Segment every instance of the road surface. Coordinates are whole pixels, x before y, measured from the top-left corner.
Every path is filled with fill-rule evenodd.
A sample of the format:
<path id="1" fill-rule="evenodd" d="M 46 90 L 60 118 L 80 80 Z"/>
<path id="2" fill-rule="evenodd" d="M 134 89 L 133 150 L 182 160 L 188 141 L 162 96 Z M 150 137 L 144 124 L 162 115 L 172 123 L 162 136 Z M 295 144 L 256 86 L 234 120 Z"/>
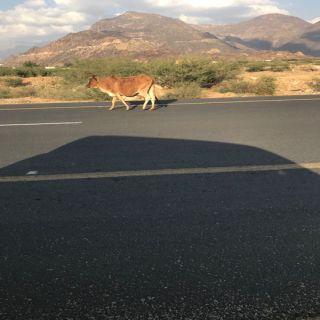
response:
<path id="1" fill-rule="evenodd" d="M 0 106 L 0 318 L 5 320 L 70 319 L 314 319 L 320 314 L 320 96 L 306 96 L 215 100 L 167 101 L 155 112 L 142 111 L 140 105 L 127 112 L 121 107 L 109 113 L 105 103 L 83 103 Z"/>

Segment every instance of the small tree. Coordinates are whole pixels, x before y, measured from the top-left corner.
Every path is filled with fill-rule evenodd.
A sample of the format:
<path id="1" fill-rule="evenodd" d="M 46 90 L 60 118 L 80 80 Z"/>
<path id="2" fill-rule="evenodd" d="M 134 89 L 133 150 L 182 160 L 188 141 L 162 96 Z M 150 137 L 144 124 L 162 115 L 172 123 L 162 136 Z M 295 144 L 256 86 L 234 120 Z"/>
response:
<path id="1" fill-rule="evenodd" d="M 31 61 L 27 61 L 23 63 L 23 66 L 29 68 L 39 67 L 39 65 Z"/>

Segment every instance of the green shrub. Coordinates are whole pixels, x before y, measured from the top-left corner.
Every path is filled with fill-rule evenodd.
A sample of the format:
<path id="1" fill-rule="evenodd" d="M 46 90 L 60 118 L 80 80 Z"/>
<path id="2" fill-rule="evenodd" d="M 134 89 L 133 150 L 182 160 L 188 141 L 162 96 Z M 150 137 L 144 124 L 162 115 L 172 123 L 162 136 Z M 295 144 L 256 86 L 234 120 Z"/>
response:
<path id="1" fill-rule="evenodd" d="M 270 67 L 271 71 L 276 72 L 282 72 L 290 70 L 290 64 L 286 61 L 275 60 L 271 62 L 271 66 Z"/>
<path id="2" fill-rule="evenodd" d="M 23 67 L 32 68 L 41 66 L 39 65 L 38 64 L 31 61 L 27 61 L 23 63 Z"/>
<path id="3" fill-rule="evenodd" d="M 232 80 L 229 85 L 229 92 L 233 92 L 239 94 L 252 93 L 252 86 L 249 82 L 245 81 L 237 80 Z"/>
<path id="4" fill-rule="evenodd" d="M 238 94 L 243 94 L 268 95 L 274 95 L 276 88 L 276 86 L 274 78 L 270 77 L 263 77 L 259 79 L 254 83 L 251 83 L 246 81 L 240 80 L 233 80 L 229 82 L 224 84 L 220 89 L 220 92 L 223 93 L 232 92 Z"/>
<path id="5" fill-rule="evenodd" d="M 76 62 L 62 73 L 67 83 L 78 84 L 85 84 L 90 76 L 94 74 L 99 75 L 108 76 L 112 75 L 119 76 L 131 76 L 143 73 L 151 75 L 155 78 L 157 84 L 168 87 L 174 87 L 182 83 L 188 83 L 195 82 L 201 87 L 210 87 L 226 79 L 233 78 L 239 72 L 239 67 L 236 63 L 224 62 L 215 63 L 209 59 L 197 58 L 185 58 L 179 61 L 171 58 L 163 59 L 156 59 L 149 61 L 136 61 L 126 58 L 101 58 L 99 59 L 93 59 L 78 61 Z"/>
<path id="6" fill-rule="evenodd" d="M 202 88 L 209 88 L 216 84 L 228 79 L 235 77 L 239 69 L 237 65 L 233 63 L 222 62 L 216 63 L 209 59 L 188 59 L 176 64 L 170 71 L 172 73 L 171 78 L 173 80 L 172 83 L 166 83 L 170 86 L 174 86 L 180 83 L 189 83 L 193 82 L 198 84 Z M 157 80 L 157 75 L 155 75 L 155 76 Z"/>
<path id="7" fill-rule="evenodd" d="M 248 72 L 256 72 L 265 71 L 267 66 L 267 64 L 265 62 L 261 61 L 254 61 L 256 62 L 252 62 L 248 63 L 246 70 Z"/>
<path id="8" fill-rule="evenodd" d="M 12 92 L 12 97 L 16 98 L 29 97 L 33 97 L 38 96 L 37 94 L 37 90 L 35 88 L 31 87 L 23 87 L 18 90 L 14 92 Z"/>
<path id="9" fill-rule="evenodd" d="M 27 67 L 20 67 L 16 69 L 15 70 L 15 74 L 20 77 L 25 78 L 31 77 L 35 77 L 39 74 L 36 71 L 36 69 Z"/>
<path id="10" fill-rule="evenodd" d="M 0 76 L 11 76 L 15 74 L 15 70 L 11 68 L 7 67 L 0 67 Z"/>
<path id="11" fill-rule="evenodd" d="M 19 67 L 15 69 L 13 74 L 20 77 L 26 78 L 30 77 L 45 76 L 52 76 L 59 72 L 60 71 L 53 70 L 51 69 L 49 70 L 30 62 L 30 65 L 29 63 L 25 63 L 22 67 Z"/>
<path id="12" fill-rule="evenodd" d="M 179 85 L 173 90 L 174 91 L 170 93 L 164 98 L 173 99 L 187 99 L 200 98 L 201 96 L 201 88 L 195 83 L 183 83 Z"/>
<path id="13" fill-rule="evenodd" d="M 175 75 L 176 65 L 176 63 L 174 59 L 154 59 L 153 61 L 147 62 L 145 67 L 146 69 L 146 73 L 152 75 L 155 79 L 156 83 L 162 86 L 167 87 L 172 87 L 177 83 L 177 79 Z"/>
<path id="14" fill-rule="evenodd" d="M 12 97 L 11 96 L 11 94 L 9 90 L 5 89 L 0 89 L 0 99 L 4 99 Z"/>
<path id="15" fill-rule="evenodd" d="M 309 82 L 309 86 L 316 92 L 320 92 L 320 78 L 314 78 L 310 84 Z"/>
<path id="16" fill-rule="evenodd" d="M 107 58 L 101 58 L 82 60 L 74 62 L 71 67 L 63 71 L 62 75 L 63 75 L 67 83 L 74 84 L 85 84 L 90 76 L 95 75 L 112 76 L 110 75 L 119 76 L 128 76 L 135 75 L 146 72 L 143 62 L 139 62 L 126 58 L 115 58 L 109 57 Z"/>
<path id="17" fill-rule="evenodd" d="M 256 84 L 254 86 L 254 93 L 257 95 L 274 95 L 275 93 L 276 88 L 275 79 L 271 77 L 261 77 L 261 78 L 257 80 Z"/>
<path id="18" fill-rule="evenodd" d="M 7 86 L 12 87 L 17 87 L 24 86 L 23 80 L 20 78 L 9 78 L 4 80 L 6 81 L 5 82 Z"/>

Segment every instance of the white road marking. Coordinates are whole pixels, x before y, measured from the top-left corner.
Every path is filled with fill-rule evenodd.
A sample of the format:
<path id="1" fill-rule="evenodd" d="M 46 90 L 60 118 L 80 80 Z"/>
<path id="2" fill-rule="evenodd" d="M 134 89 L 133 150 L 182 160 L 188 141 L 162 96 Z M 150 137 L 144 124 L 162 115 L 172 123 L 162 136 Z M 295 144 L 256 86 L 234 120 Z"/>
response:
<path id="1" fill-rule="evenodd" d="M 320 101 L 320 98 L 291 98 L 287 99 L 274 99 L 252 100 L 243 100 L 223 101 L 219 101 L 197 102 L 184 102 L 170 103 L 169 105 L 172 106 L 196 105 L 204 105 L 209 104 L 213 105 L 220 104 L 232 104 L 253 103 L 276 102 L 280 102 L 311 101 Z M 106 106 L 66 106 L 46 107 L 14 108 L 1 108 L 0 106 L 0 111 L 23 111 L 38 110 L 73 109 L 107 109 L 110 105 L 106 102 Z M 161 102 L 157 104 L 162 107 L 168 104 L 162 103 Z"/>
<path id="2" fill-rule="evenodd" d="M 63 109 L 84 109 L 95 108 L 93 109 L 100 108 L 108 108 L 109 106 L 107 105 L 105 106 L 74 106 L 66 107 L 68 106 L 61 107 L 55 106 L 57 107 L 31 107 L 23 108 L 25 107 L 19 108 L 4 108 L 4 109 L 0 107 L 0 111 L 21 111 L 40 110 L 53 110 L 58 109 L 56 110 Z"/>
<path id="3" fill-rule="evenodd" d="M 24 123 L 6 124 L 0 124 L 0 127 L 7 127 L 24 126 L 39 126 L 56 125 L 73 125 L 82 124 L 82 122 L 53 122 L 49 123 Z"/>
<path id="4" fill-rule="evenodd" d="M 184 168 L 170 169 L 148 170 L 127 171 L 105 172 L 72 173 L 41 175 L 19 176 L 0 176 L 0 183 L 25 182 L 50 181 L 76 180 L 87 179 L 119 178 L 122 177 L 136 177 L 159 176 L 182 175 L 209 174 L 234 173 L 244 173 L 267 172 L 279 171 L 282 175 L 284 171 L 291 170 L 316 169 L 320 169 L 320 162 L 316 163 L 308 163 L 269 165 L 255 165 L 241 166 L 219 167 L 195 168 Z"/>
<path id="5" fill-rule="evenodd" d="M 38 171 L 29 171 L 25 174 L 28 175 L 37 175 L 38 173 Z"/>

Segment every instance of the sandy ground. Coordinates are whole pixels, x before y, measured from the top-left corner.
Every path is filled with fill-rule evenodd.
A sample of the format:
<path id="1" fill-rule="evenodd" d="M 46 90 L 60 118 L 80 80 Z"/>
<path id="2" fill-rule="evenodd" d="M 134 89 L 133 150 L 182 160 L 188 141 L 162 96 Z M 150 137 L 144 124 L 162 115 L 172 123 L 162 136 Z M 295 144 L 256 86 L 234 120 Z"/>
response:
<path id="1" fill-rule="evenodd" d="M 249 73 L 250 72 L 245 72 L 239 75 L 239 79 L 255 82 L 260 78 L 264 76 L 269 76 L 275 78 L 277 86 L 276 95 L 282 96 L 283 95 L 300 95 L 319 94 L 319 92 L 315 92 L 309 85 L 315 77 L 320 79 L 320 66 L 306 65 L 294 66 L 291 71 L 279 72 L 274 72 L 268 71 Z M 37 77 L 24 79 L 26 85 L 42 89 L 51 88 L 57 85 L 61 79 L 57 77 Z M 35 97 L 24 97 L 22 98 L 0 99 L 0 104 L 32 103 L 51 102 L 65 102 L 61 100 L 46 99 Z M 241 94 L 241 95 L 233 93 L 220 93 L 218 87 L 214 87 L 202 91 L 202 98 L 217 98 L 241 96 L 250 96 L 250 94 Z M 157 93 L 159 97 L 166 95 L 171 90 L 163 89 L 157 87 Z M 3 81 L 0 81 L 0 89 L 4 87 Z"/>
<path id="2" fill-rule="evenodd" d="M 320 66 L 304 65 L 293 67 L 291 71 L 279 72 L 266 71 L 260 72 L 245 72 L 240 75 L 239 78 L 245 81 L 249 81 L 254 82 L 260 78 L 264 76 L 271 77 L 275 78 L 277 87 L 276 93 L 275 95 L 283 96 L 288 95 L 300 95 L 319 94 L 319 92 L 315 92 L 309 85 L 315 77 L 320 79 Z M 213 88 L 204 93 L 206 97 L 217 98 L 224 97 L 245 96 L 249 96 L 249 94 L 245 95 L 239 95 L 232 93 L 228 93 L 224 94 L 214 91 L 217 89 L 213 87 Z"/>

